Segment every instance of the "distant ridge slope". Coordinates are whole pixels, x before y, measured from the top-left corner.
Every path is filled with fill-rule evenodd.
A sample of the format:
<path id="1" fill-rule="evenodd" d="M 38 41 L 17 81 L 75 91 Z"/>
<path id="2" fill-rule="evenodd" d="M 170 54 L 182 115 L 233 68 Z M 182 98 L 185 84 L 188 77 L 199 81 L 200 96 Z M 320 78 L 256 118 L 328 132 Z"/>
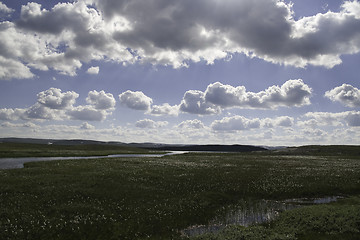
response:
<path id="1" fill-rule="evenodd" d="M 72 139 L 45 139 L 23 138 L 0 138 L 0 142 L 22 143 L 39 144 L 64 145 L 72 146 L 79 145 L 92 145 L 123 146 L 154 150 L 175 151 L 196 151 L 219 152 L 240 152 L 263 151 L 267 151 L 268 149 L 264 147 L 255 146 L 249 145 L 219 145 L 221 144 L 213 145 L 201 145 L 169 144 L 147 143 L 126 143 L 113 141 L 109 142 L 99 141 L 94 140 Z"/>
<path id="2" fill-rule="evenodd" d="M 247 145 L 192 145 L 174 146 L 168 145 L 170 146 L 164 146 L 156 148 L 158 150 L 179 151 L 198 151 L 219 152 L 242 152 L 261 151 L 267 151 L 268 149 L 262 147 Z"/>

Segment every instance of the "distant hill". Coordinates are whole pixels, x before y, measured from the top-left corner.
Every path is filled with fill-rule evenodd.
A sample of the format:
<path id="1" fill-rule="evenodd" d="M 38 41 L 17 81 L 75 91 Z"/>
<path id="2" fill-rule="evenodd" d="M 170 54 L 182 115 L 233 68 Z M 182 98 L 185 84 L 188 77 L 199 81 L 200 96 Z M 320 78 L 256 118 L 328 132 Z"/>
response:
<path id="1" fill-rule="evenodd" d="M 221 152 L 239 152 L 262 151 L 267 151 L 268 149 L 264 147 L 253 146 L 249 145 L 195 145 L 173 144 L 144 143 L 125 143 L 113 141 L 109 142 L 90 140 L 75 139 L 67 140 L 45 139 L 23 138 L 0 138 L 0 142 L 25 143 L 39 144 L 58 145 L 67 145 L 71 146 L 76 145 L 95 145 L 120 146 L 133 147 L 147 149 L 155 150 L 176 151 L 198 151 Z"/>
<path id="2" fill-rule="evenodd" d="M 127 145 L 127 144 L 119 142 L 107 142 L 92 140 L 72 139 L 68 140 L 48 139 L 44 139 L 24 138 L 0 138 L 0 142 L 24 143 L 41 144 L 65 145 Z"/>
<path id="3" fill-rule="evenodd" d="M 189 145 L 175 146 L 167 145 L 169 146 L 164 146 L 156 148 L 156 149 L 160 150 L 179 151 L 198 151 L 219 152 L 243 152 L 262 151 L 267 151 L 268 149 L 261 147 L 254 146 L 248 145 Z"/>

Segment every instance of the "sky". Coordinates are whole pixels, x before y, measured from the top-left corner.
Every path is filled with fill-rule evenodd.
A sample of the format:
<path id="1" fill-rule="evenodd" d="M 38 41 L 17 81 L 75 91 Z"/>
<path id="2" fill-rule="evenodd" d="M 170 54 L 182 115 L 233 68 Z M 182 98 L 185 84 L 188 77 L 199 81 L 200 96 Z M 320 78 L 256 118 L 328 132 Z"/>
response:
<path id="1" fill-rule="evenodd" d="M 243 144 L 277 146 L 293 146 L 313 144 L 360 144 L 360 1 L 320 0 L 196 0 L 78 0 L 66 1 L 44 0 L 0 0 L 0 137 L 20 137 L 66 139 L 84 139 L 127 142 L 148 142 L 176 144 Z"/>

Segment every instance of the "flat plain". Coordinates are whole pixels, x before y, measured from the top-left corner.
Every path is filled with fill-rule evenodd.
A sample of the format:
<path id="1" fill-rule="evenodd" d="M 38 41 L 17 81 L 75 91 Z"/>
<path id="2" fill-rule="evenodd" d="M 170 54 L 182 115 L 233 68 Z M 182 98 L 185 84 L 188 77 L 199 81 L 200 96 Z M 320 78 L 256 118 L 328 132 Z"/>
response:
<path id="1" fill-rule="evenodd" d="M 74 160 L 26 163 L 23 169 L 0 170 L 0 239 L 193 239 L 360 239 L 360 146 L 307 146 L 281 150 L 249 153 L 189 153 L 158 158 L 125 158 Z M 192 226 L 207 225 L 214 219 L 224 214 L 224 210 L 243 202 L 254 204 L 260 201 L 285 201 L 291 199 L 323 198 L 322 197 L 340 196 L 337 202 L 318 205 L 308 205 L 281 212 L 275 220 L 259 224 L 252 224 L 246 227 L 234 225 L 227 226 L 219 232 L 193 236 L 184 235 L 183 230 Z M 100 147 L 88 146 L 76 147 L 81 149 L 69 150 L 69 147 L 57 146 L 54 151 L 49 147 L 23 144 L 10 147 L 0 144 L 1 156 L 16 156 L 27 147 L 27 155 L 34 151 L 36 156 L 44 156 L 44 151 L 49 151 L 45 155 L 62 156 L 63 152 L 82 151 L 80 155 L 96 155 L 97 151 L 109 154 L 145 151 L 137 149 L 105 149 Z"/>

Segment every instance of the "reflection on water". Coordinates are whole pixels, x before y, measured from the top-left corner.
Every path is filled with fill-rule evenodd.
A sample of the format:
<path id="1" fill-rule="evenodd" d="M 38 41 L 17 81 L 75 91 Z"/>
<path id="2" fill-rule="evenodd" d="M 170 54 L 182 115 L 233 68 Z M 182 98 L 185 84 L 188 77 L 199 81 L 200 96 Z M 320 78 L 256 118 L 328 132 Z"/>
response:
<path id="1" fill-rule="evenodd" d="M 290 199 L 282 201 L 266 200 L 262 200 L 254 202 L 250 202 L 244 201 L 235 206 L 225 208 L 220 211 L 217 217 L 210 221 L 208 225 L 197 225 L 189 227 L 181 231 L 181 234 L 188 237 L 195 236 L 207 233 L 213 233 L 221 230 L 228 225 L 236 225 L 247 226 L 267 222 L 273 220 L 278 216 L 280 212 L 304 206 L 304 205 L 321 204 L 337 201 L 341 197 L 335 196 L 319 198 L 309 199 L 311 198 L 306 198 Z"/>
<path id="2" fill-rule="evenodd" d="M 15 158 L 0 158 L 0 169 L 5 169 L 22 168 L 25 166 L 22 164 L 29 162 L 49 161 L 62 160 L 68 160 L 89 159 L 110 158 L 120 158 L 127 157 L 125 158 L 134 157 L 160 157 L 179 154 L 183 154 L 187 152 L 181 151 L 172 151 L 172 152 L 161 154 L 121 154 L 102 156 L 98 156 L 76 157 L 37 157 Z"/>

